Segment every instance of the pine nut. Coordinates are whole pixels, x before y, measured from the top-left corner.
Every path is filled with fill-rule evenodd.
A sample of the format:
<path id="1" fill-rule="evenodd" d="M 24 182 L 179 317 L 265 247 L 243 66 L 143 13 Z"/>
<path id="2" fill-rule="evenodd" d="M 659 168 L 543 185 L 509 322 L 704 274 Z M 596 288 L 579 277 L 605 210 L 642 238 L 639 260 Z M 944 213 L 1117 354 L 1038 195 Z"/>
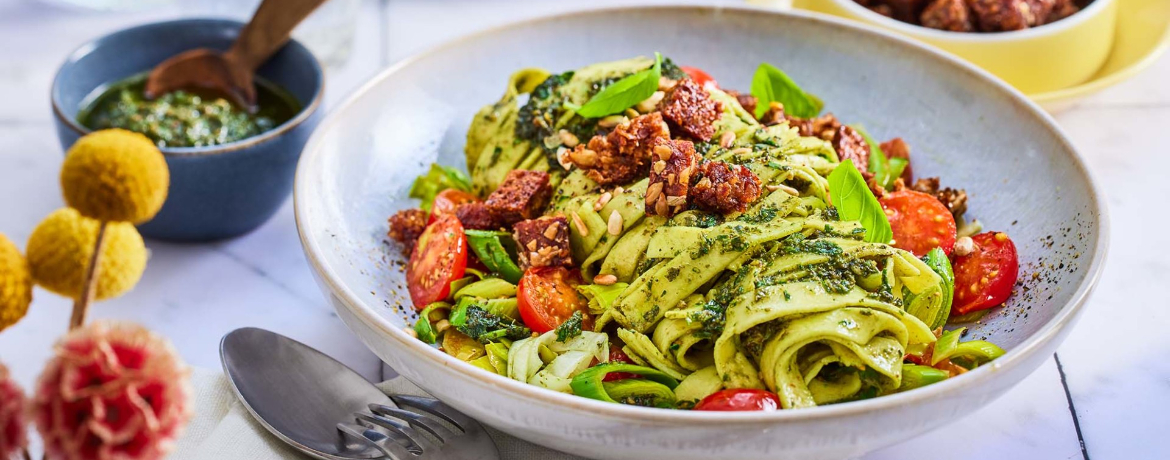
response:
<path id="1" fill-rule="evenodd" d="M 954 249 L 953 251 L 956 256 L 965 256 L 969 255 L 975 251 L 975 244 L 972 238 L 964 236 L 957 239 L 954 245 Z"/>
<path id="2" fill-rule="evenodd" d="M 799 196 L 800 192 L 796 189 L 792 187 L 782 184 L 777 184 L 773 185 L 766 186 L 770 191 L 781 190 L 791 195 L 795 196 Z"/>
<path id="3" fill-rule="evenodd" d="M 605 117 L 598 121 L 597 126 L 604 128 L 612 128 L 620 124 L 627 122 L 628 118 L 623 115 L 612 115 Z"/>
<path id="4" fill-rule="evenodd" d="M 605 192 L 597 200 L 594 205 L 594 210 L 599 211 L 607 205 L 612 198 L 612 194 L 609 192 Z"/>
<path id="5" fill-rule="evenodd" d="M 418 334 L 417 333 L 412 327 L 406 326 L 403 329 L 405 333 L 413 338 L 418 338 Z"/>
<path id="6" fill-rule="evenodd" d="M 594 284 L 603 285 L 607 286 L 616 283 L 617 279 L 616 275 L 610 274 L 596 275 L 593 280 Z"/>
<path id="7" fill-rule="evenodd" d="M 732 145 L 736 138 L 735 132 L 729 131 L 723 134 L 720 139 L 720 146 L 724 148 L 728 148 Z"/>
<path id="8" fill-rule="evenodd" d="M 558 134 L 563 145 L 569 148 L 572 148 L 579 144 L 579 139 L 575 135 L 563 129 L 558 132 Z"/>
<path id="9" fill-rule="evenodd" d="M 572 215 L 572 220 L 574 225 L 578 231 L 580 237 L 587 237 L 589 234 L 589 230 L 577 212 L 573 212 Z"/>
<path id="10" fill-rule="evenodd" d="M 660 145 L 655 147 L 653 151 L 659 158 L 661 160 L 669 160 L 671 157 L 673 152 L 672 152 L 671 148 L 665 145 Z"/>
<path id="11" fill-rule="evenodd" d="M 623 228 L 623 218 L 621 214 L 615 211 L 610 214 L 608 221 L 607 228 L 609 234 L 615 236 L 620 235 Z"/>
<path id="12" fill-rule="evenodd" d="M 637 110 L 642 113 L 648 113 L 654 111 L 658 104 L 664 97 L 664 91 L 657 91 L 646 99 L 640 102 L 636 106 Z"/>
<path id="13" fill-rule="evenodd" d="M 663 189 L 663 182 L 656 182 L 647 187 L 646 200 L 647 203 L 653 203 L 657 202 L 660 195 Z"/>

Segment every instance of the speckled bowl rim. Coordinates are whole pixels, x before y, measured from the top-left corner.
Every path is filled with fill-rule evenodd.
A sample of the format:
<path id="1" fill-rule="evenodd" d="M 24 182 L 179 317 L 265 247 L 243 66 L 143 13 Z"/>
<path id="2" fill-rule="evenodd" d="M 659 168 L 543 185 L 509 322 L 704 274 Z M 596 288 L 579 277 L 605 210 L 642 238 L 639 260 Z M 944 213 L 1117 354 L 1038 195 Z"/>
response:
<path id="1" fill-rule="evenodd" d="M 319 82 L 310 101 L 292 118 L 269 131 L 234 142 L 212 146 L 200 147 L 159 147 L 163 155 L 185 157 L 217 155 L 247 149 L 276 139 L 304 123 L 318 110 L 322 103 L 325 84 L 325 74 L 317 57 L 296 39 L 290 39 L 286 45 L 300 48 L 309 58 L 309 62 Z M 76 114 L 70 116 L 65 114 L 57 97 L 57 90 L 61 73 L 67 65 L 74 64 L 82 57 L 103 46 L 104 42 L 118 35 L 134 32 L 142 29 L 163 26 L 184 27 L 194 25 L 229 25 L 239 28 L 245 26 L 243 22 L 220 18 L 186 18 L 174 20 L 152 22 L 118 30 L 88 41 L 74 49 L 60 66 L 54 76 L 50 91 L 50 97 L 53 114 L 69 128 L 83 136 L 94 131 L 82 125 L 76 120 Z"/>
<path id="2" fill-rule="evenodd" d="M 1028 39 L 1041 36 L 1055 34 L 1060 31 L 1076 27 L 1105 10 L 1108 4 L 1116 0 L 1094 0 L 1084 9 L 1070 16 L 1055 22 L 1022 30 L 990 33 L 960 32 L 940 30 L 903 22 L 877 13 L 851 0 L 819 0 L 833 2 L 868 20 L 903 33 L 917 35 L 927 38 L 962 43 L 1002 43 Z"/>
<path id="3" fill-rule="evenodd" d="M 459 38 L 421 52 L 386 69 L 349 95 L 324 121 L 308 142 L 298 167 L 294 189 L 294 215 L 306 259 L 335 298 L 361 321 L 396 343 L 393 347 L 408 351 L 439 366 L 450 367 L 466 376 L 486 381 L 491 387 L 545 404 L 571 408 L 591 417 L 601 417 L 633 422 L 673 424 L 698 423 L 730 423 L 734 424 L 783 423 L 850 416 L 938 398 L 966 387 L 982 385 L 1006 368 L 1019 366 L 1075 320 L 1098 281 L 1103 268 L 1108 246 L 1109 223 L 1104 197 L 1096 180 L 1081 156 L 1050 116 L 1016 89 L 985 71 L 939 50 L 893 33 L 861 25 L 853 21 L 797 11 L 783 11 L 747 6 L 634 5 L 590 9 L 539 17 L 492 28 Z M 693 10 L 712 15 L 726 13 L 786 16 L 870 35 L 873 39 L 913 48 L 994 85 L 1010 96 L 1013 102 L 1043 122 L 1063 145 L 1090 188 L 1091 202 L 1098 214 L 1096 247 L 1084 280 L 1057 314 L 1036 333 L 995 361 L 952 379 L 912 391 L 866 400 L 804 409 L 767 412 L 714 412 L 666 410 L 609 403 L 553 391 L 494 374 L 457 359 L 412 337 L 360 300 L 358 294 L 344 285 L 323 261 L 321 243 L 310 238 L 316 227 L 303 208 L 308 178 L 314 172 L 307 169 L 323 151 L 319 146 L 332 125 L 343 122 L 336 114 L 343 112 L 384 79 L 426 56 L 442 52 L 465 41 L 476 40 L 507 29 L 536 22 L 562 20 L 578 15 L 602 12 L 617 14 L 633 11 L 680 11 Z"/>

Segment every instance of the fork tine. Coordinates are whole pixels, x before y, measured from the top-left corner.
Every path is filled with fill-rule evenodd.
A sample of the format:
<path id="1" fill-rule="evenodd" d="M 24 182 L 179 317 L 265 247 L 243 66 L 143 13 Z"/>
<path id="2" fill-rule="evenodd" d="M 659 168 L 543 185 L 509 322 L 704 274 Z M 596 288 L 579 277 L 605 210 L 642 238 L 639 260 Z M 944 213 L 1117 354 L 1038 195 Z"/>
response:
<path id="1" fill-rule="evenodd" d="M 474 420 L 442 402 L 435 399 L 404 395 L 391 395 L 390 397 L 394 402 L 400 406 L 407 406 L 418 409 L 441 418 L 453 424 L 469 434 L 472 431 L 477 431 L 482 430 L 481 425 Z"/>
<path id="2" fill-rule="evenodd" d="M 346 434 L 378 449 L 386 456 L 396 460 L 402 460 L 409 459 L 416 454 L 413 453 L 393 439 L 378 431 L 364 426 L 352 423 L 337 423 L 337 429 Z"/>
<path id="3" fill-rule="evenodd" d="M 355 414 L 359 423 L 368 425 L 372 424 L 403 435 L 410 439 L 414 444 L 424 451 L 437 449 L 439 446 L 424 435 L 420 433 L 408 424 L 400 421 L 374 414 L 363 412 L 359 412 Z"/>
<path id="4" fill-rule="evenodd" d="M 427 417 L 417 413 L 395 408 L 380 404 L 369 404 L 368 407 L 372 413 L 379 415 L 397 418 L 407 421 L 412 426 L 421 427 L 440 439 L 446 441 L 453 437 L 461 435 L 462 433 L 456 432 L 441 424 Z"/>

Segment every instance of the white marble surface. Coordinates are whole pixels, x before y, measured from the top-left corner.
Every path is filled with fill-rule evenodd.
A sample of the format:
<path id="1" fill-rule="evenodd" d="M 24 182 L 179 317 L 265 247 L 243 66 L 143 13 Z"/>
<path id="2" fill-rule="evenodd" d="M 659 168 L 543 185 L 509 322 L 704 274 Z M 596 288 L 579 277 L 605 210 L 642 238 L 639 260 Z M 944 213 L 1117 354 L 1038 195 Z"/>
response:
<path id="1" fill-rule="evenodd" d="M 1151 242 L 1170 222 L 1164 207 L 1170 187 L 1164 172 L 1170 169 L 1170 143 L 1163 139 L 1170 122 L 1170 58 L 1162 59 L 1143 75 L 1092 97 L 1056 116 L 1097 173 L 1108 194 L 1113 229 L 1110 258 L 1100 285 L 1082 321 L 1058 353 L 1064 375 L 1054 359 L 995 403 L 938 431 L 870 455 L 874 459 L 1112 459 L 1170 458 L 1170 444 L 1159 442 L 1170 415 L 1170 365 L 1162 355 L 1170 350 L 1170 303 L 1157 287 L 1170 280 L 1170 264 Z M 323 300 L 311 278 L 299 245 L 289 203 L 269 223 L 250 235 L 232 241 L 205 245 L 184 245 L 148 242 L 153 257 L 139 288 L 124 297 L 96 305 L 92 317 L 137 320 L 171 339 L 189 364 L 218 369 L 218 338 L 236 327 L 257 326 L 279 331 L 325 350 L 371 378 L 379 376 L 378 360 L 350 335 Z M 47 97 L 52 74 L 65 55 L 88 38 L 132 24 L 181 16 L 199 8 L 189 6 L 126 14 L 97 14 L 63 10 L 26 0 L 0 0 L 0 167 L 0 230 L 21 245 L 39 220 L 61 204 L 56 177 L 62 156 L 51 126 Z M 386 65 L 454 36 L 516 19 L 573 8 L 572 2 L 498 2 L 467 0 L 364 0 L 356 28 L 357 42 L 348 64 L 328 72 L 327 108 Z M 0 335 L 0 358 L 26 387 L 34 381 L 55 337 L 65 330 L 70 302 L 39 289 L 30 314 L 22 322 Z"/>

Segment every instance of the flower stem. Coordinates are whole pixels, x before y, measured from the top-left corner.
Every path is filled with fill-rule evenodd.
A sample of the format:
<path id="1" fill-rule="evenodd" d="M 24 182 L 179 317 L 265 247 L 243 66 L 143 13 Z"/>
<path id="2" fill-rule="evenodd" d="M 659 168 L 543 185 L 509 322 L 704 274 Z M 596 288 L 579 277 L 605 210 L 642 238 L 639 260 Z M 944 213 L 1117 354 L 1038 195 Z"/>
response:
<path id="1" fill-rule="evenodd" d="M 93 252 L 84 278 L 82 291 L 79 297 L 75 301 L 70 322 L 70 330 L 76 329 L 84 324 L 88 311 L 89 306 L 93 300 L 96 292 L 96 283 L 99 277 L 100 263 L 100 258 L 104 245 L 107 226 L 107 221 L 100 222 Z"/>

